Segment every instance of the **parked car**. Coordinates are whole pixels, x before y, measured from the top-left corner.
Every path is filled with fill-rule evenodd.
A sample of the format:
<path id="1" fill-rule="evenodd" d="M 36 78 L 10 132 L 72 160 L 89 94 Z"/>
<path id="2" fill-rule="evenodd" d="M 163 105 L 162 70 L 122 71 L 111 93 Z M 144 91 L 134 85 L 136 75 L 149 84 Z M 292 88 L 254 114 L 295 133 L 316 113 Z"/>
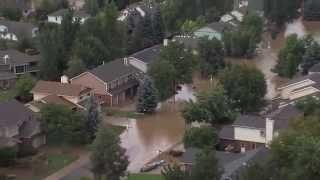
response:
<path id="1" fill-rule="evenodd" d="M 165 162 L 164 160 L 163 160 L 162 160 L 148 164 L 144 165 L 140 170 L 140 172 L 147 172 L 157 168 L 158 167 L 166 163 Z"/>

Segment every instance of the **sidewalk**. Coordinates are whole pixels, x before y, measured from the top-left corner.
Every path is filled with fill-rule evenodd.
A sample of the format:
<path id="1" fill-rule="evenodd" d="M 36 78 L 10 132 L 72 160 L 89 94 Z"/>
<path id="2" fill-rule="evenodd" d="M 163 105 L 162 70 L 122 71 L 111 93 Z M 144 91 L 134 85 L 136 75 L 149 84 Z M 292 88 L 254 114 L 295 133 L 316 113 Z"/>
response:
<path id="1" fill-rule="evenodd" d="M 74 171 L 78 169 L 87 164 L 89 164 L 90 161 L 89 156 L 91 154 L 87 153 L 83 155 L 77 160 L 67 166 L 44 179 L 45 180 L 58 180 L 68 175 Z"/>

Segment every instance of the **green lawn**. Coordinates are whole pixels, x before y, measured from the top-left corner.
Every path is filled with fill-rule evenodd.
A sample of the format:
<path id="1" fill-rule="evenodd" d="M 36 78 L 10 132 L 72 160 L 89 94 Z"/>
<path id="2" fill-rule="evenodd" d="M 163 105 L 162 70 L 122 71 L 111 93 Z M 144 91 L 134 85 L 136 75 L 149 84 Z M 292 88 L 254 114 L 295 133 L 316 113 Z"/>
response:
<path id="1" fill-rule="evenodd" d="M 0 90 L 0 102 L 9 100 L 14 98 L 15 96 L 15 94 L 13 90 Z"/>
<path id="2" fill-rule="evenodd" d="M 77 159 L 78 159 L 78 156 L 74 155 L 62 154 L 62 153 L 57 154 L 59 153 L 55 154 L 48 154 L 47 159 L 48 164 L 47 167 L 50 172 L 49 174 L 50 174 L 57 171 L 58 170 L 66 166 Z"/>
<path id="3" fill-rule="evenodd" d="M 108 116 L 119 117 L 134 118 L 132 119 L 140 118 L 144 116 L 144 114 L 137 113 L 133 111 L 124 111 L 110 110 L 106 110 L 107 117 Z"/>
<path id="4" fill-rule="evenodd" d="M 122 134 L 122 132 L 127 128 L 120 126 L 110 126 L 113 131 L 118 135 Z"/>
<path id="5" fill-rule="evenodd" d="M 129 180 L 164 180 L 164 178 L 160 175 L 144 174 L 131 174 L 128 179 Z"/>

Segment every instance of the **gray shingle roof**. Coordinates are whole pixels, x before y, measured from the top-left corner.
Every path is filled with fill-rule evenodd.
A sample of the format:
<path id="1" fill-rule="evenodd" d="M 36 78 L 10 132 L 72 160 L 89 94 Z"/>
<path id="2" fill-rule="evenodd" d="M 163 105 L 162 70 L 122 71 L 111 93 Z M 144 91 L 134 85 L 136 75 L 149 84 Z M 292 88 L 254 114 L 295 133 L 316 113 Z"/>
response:
<path id="1" fill-rule="evenodd" d="M 225 126 L 220 130 L 219 135 L 219 137 L 222 139 L 227 139 L 231 140 L 234 139 L 234 127 L 230 125 L 226 126 Z"/>
<path id="2" fill-rule="evenodd" d="M 6 50 L 0 50 L 0 63 L 3 64 L 4 62 L 3 57 L 6 55 L 10 56 L 9 57 L 9 63 L 12 65 L 16 65 L 28 63 L 34 62 L 38 62 L 40 59 L 40 55 L 29 55 L 25 53 L 22 53 L 14 49 L 8 49 Z"/>
<path id="3" fill-rule="evenodd" d="M 274 111 L 267 115 L 267 117 L 275 121 L 275 129 L 280 129 L 287 128 L 289 125 L 290 120 L 294 119 L 295 118 L 299 117 L 303 115 L 303 112 L 302 112 L 294 106 L 292 105 L 288 105 Z"/>
<path id="4" fill-rule="evenodd" d="M 150 63 L 158 58 L 161 51 L 163 47 L 163 45 L 161 44 L 157 45 L 156 45 L 152 47 L 144 49 L 144 50 L 138 52 L 131 55 L 130 57 L 133 57 L 148 64 L 149 63 Z"/>
<path id="5" fill-rule="evenodd" d="M 254 115 L 240 115 L 233 124 L 233 126 L 238 126 L 251 127 L 255 128 L 264 129 L 266 124 L 264 118 L 260 116 Z"/>
<path id="6" fill-rule="evenodd" d="M 1 102 L 0 105 L 0 115 L 1 113 L 0 122 L 0 127 L 11 127 L 16 126 L 20 127 L 22 124 L 22 123 L 31 119 L 34 118 L 34 113 L 22 104 L 15 100 L 9 100 L 11 101 Z"/>
<path id="7" fill-rule="evenodd" d="M 98 67 L 90 71 L 90 73 L 94 74 L 96 76 L 100 79 L 105 82 L 110 82 L 124 76 L 132 74 L 139 72 L 139 70 L 129 64 L 124 64 L 124 60 L 122 59 L 119 59 L 112 61 Z"/>
<path id="8" fill-rule="evenodd" d="M 320 63 L 319 63 L 315 65 L 310 68 L 309 72 L 320 72 Z"/>
<path id="9" fill-rule="evenodd" d="M 30 23 L 22 22 L 12 21 L 4 20 L 0 20 L 0 26 L 2 25 L 7 27 L 9 33 L 13 33 L 20 38 L 24 36 L 28 38 L 32 38 L 33 36 L 33 30 L 38 27 Z"/>

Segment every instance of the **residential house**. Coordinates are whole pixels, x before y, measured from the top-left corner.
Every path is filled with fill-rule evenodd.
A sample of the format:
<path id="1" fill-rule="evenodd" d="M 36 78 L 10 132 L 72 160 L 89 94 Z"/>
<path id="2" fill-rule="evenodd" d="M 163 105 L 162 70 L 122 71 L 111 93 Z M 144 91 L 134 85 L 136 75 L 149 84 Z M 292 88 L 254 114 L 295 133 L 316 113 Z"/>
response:
<path id="1" fill-rule="evenodd" d="M 42 133 L 40 123 L 37 118 L 36 114 L 35 114 L 30 110 L 22 104 L 15 100 L 9 100 L 11 101 L 1 102 L 0 105 L 0 112 L 1 116 L 0 123 L 0 148 L 7 147 L 18 147 L 19 151 L 26 151 L 30 152 L 35 150 L 46 143 L 46 136 Z"/>
<path id="2" fill-rule="evenodd" d="M 84 105 L 87 100 L 93 95 L 93 90 L 89 87 L 77 84 L 70 84 L 68 79 L 65 75 L 61 77 L 61 82 L 45 81 L 41 81 L 43 80 L 38 81 L 34 87 L 31 91 L 33 95 L 33 99 L 35 102 L 39 102 L 43 104 L 58 104 L 67 106 L 71 109 L 76 110 L 85 109 Z M 34 102 L 29 104 L 33 108 L 35 112 L 39 111 L 41 107 L 37 106 Z"/>
<path id="3" fill-rule="evenodd" d="M 112 106 L 119 105 L 134 97 L 137 91 L 139 84 L 138 78 L 142 72 L 130 64 L 128 58 L 124 58 L 122 59 L 118 59 L 104 64 L 92 70 L 83 73 L 71 79 L 71 84 L 85 86 L 89 87 L 93 89 L 95 95 L 101 104 L 104 104 L 108 106 Z"/>
<path id="4" fill-rule="evenodd" d="M 61 24 L 64 17 L 70 10 L 68 9 L 61 9 L 48 15 L 48 22 L 52 23 Z M 79 20 L 80 24 L 83 24 L 89 17 L 90 19 L 90 15 L 83 10 L 73 11 L 73 21 L 75 21 Z"/>
<path id="5" fill-rule="evenodd" d="M 150 47 L 138 52 L 131 55 L 130 55 L 128 59 L 130 64 L 135 67 L 141 71 L 145 73 L 147 72 L 148 66 L 150 64 L 154 61 L 158 59 L 160 53 L 163 47 L 168 45 L 168 40 L 164 40 L 164 45 L 161 45 L 161 44 Z"/>
<path id="6" fill-rule="evenodd" d="M 317 64 L 316 64 L 310 68 L 308 74 L 309 72 L 309 75 L 313 74 L 320 73 L 320 63 L 319 63 Z"/>
<path id="7" fill-rule="evenodd" d="M 230 30 L 232 29 L 231 25 L 228 24 L 223 22 L 214 22 L 207 25 L 206 26 L 199 29 L 194 32 L 194 36 L 197 38 L 206 38 L 211 39 L 215 38 L 219 40 L 222 40 L 223 34 L 225 31 Z"/>
<path id="8" fill-rule="evenodd" d="M 288 105 L 271 112 L 264 116 L 252 115 L 240 115 L 232 125 L 225 126 L 219 133 L 221 149 L 222 148 L 227 151 L 240 152 L 245 152 L 249 150 L 253 150 L 259 147 L 268 146 L 275 137 L 277 137 L 280 131 L 288 127 L 290 120 L 299 117 L 303 115 L 303 113 L 292 105 Z"/>
<path id="9" fill-rule="evenodd" d="M 218 162 L 219 166 L 223 172 L 221 176 L 221 180 L 236 180 L 239 174 L 241 174 L 241 170 L 243 170 L 246 166 L 247 165 L 256 163 L 267 158 L 269 154 L 269 150 L 265 147 L 261 147 L 254 150 L 243 153 L 235 153 L 219 151 L 215 151 L 215 156 Z M 201 153 L 201 149 L 195 148 L 187 148 L 181 157 L 178 158 L 178 161 L 181 168 L 184 171 L 190 172 L 192 168 L 192 167 L 196 161 L 196 158 L 199 153 Z"/>
<path id="10" fill-rule="evenodd" d="M 297 78 L 294 79 L 285 84 L 280 86 L 277 90 L 279 91 L 279 96 L 273 99 L 274 104 L 278 105 L 280 107 L 285 106 L 289 104 L 292 104 L 298 100 L 307 96 L 320 96 L 320 73 L 310 73 L 310 75 L 305 76 Z"/>
<path id="11" fill-rule="evenodd" d="M 18 51 L 13 49 L 10 49 L 6 50 L 0 50 L 0 88 L 5 89 L 9 89 L 7 88 L 13 87 L 14 84 L 17 76 L 27 73 L 31 73 L 35 74 L 39 71 L 39 67 L 38 64 L 40 59 L 40 55 L 29 55 Z"/>
<path id="12" fill-rule="evenodd" d="M 15 41 L 19 41 L 23 38 L 33 39 L 32 38 L 36 37 L 36 36 L 38 32 L 38 27 L 30 23 L 13 21 L 5 20 L 0 20 L 0 38 L 3 39 Z"/>

